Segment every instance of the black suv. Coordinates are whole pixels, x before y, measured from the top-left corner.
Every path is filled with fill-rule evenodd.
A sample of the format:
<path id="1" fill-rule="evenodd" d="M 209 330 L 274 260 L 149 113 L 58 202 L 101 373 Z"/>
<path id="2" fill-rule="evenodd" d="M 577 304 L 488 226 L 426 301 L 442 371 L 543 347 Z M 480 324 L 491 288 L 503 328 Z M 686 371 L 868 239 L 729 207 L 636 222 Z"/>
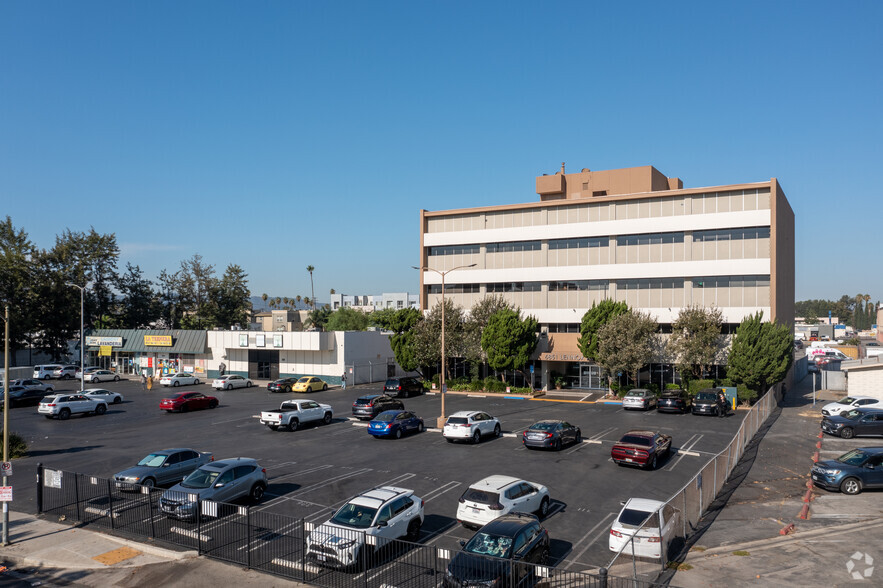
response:
<path id="1" fill-rule="evenodd" d="M 384 386 L 384 392 L 390 396 L 405 397 L 422 394 L 425 390 L 422 382 L 419 378 L 413 377 L 402 377 L 400 378 L 391 378 L 387 380 Z"/>
<path id="2" fill-rule="evenodd" d="M 550 536 L 535 516 L 521 513 L 511 513 L 497 518 L 480 529 L 468 542 L 461 541 L 462 550 L 453 557 L 447 568 L 444 580 L 445 587 L 475 586 L 510 586 L 530 585 L 535 565 L 546 565 L 550 548 Z"/>
<path id="3" fill-rule="evenodd" d="M 858 436 L 870 435 L 872 436 L 883 435 L 883 410 L 857 408 L 842 412 L 836 416 L 832 415 L 823 417 L 821 425 L 822 430 L 826 433 L 848 439 Z"/>
<path id="4" fill-rule="evenodd" d="M 686 413 L 690 408 L 691 403 L 689 393 L 683 390 L 665 390 L 658 399 L 657 408 L 657 412 L 669 412 Z"/>
<path id="5" fill-rule="evenodd" d="M 271 382 L 267 385 L 268 391 L 273 392 L 281 392 L 290 393 L 292 390 L 292 388 L 298 379 L 296 378 L 282 378 Z"/>
<path id="6" fill-rule="evenodd" d="M 356 399 L 352 406 L 352 415 L 357 418 L 364 420 L 369 420 L 382 412 L 389 410 L 404 410 L 404 406 L 402 402 L 387 395 L 374 394 L 360 397 Z"/>
<path id="7" fill-rule="evenodd" d="M 718 394 L 721 389 L 713 388 L 706 388 L 696 394 L 692 401 L 692 414 L 707 414 L 719 416 L 720 412 L 720 408 L 718 404 Z"/>

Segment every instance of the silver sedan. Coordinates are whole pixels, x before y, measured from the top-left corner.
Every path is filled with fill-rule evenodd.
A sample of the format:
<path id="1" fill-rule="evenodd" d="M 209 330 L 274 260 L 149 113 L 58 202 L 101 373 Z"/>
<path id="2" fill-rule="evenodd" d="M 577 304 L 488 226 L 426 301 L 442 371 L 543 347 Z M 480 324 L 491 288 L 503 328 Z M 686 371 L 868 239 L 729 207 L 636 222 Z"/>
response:
<path id="1" fill-rule="evenodd" d="M 119 375 L 108 370 L 95 370 L 95 371 L 85 374 L 85 382 L 96 383 L 106 381 L 119 381 L 120 379 Z"/>
<path id="2" fill-rule="evenodd" d="M 85 390 L 83 394 L 87 397 L 94 400 L 102 400 L 109 404 L 118 404 L 123 401 L 123 397 L 121 394 L 104 389 L 93 388 Z"/>
<path id="3" fill-rule="evenodd" d="M 249 388 L 253 386 L 253 382 L 251 380 L 239 375 L 232 374 L 228 374 L 215 379 L 212 383 L 212 387 L 216 389 L 227 390 L 235 388 Z"/>

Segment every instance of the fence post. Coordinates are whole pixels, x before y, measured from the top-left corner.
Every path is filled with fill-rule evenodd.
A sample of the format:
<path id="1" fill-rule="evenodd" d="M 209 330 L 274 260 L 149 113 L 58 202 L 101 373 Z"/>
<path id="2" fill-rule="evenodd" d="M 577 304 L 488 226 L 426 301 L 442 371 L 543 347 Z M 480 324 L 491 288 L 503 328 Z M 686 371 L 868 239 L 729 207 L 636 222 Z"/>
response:
<path id="1" fill-rule="evenodd" d="M 607 588 L 608 584 L 608 571 L 606 567 L 601 567 L 598 572 L 599 576 L 599 588 Z"/>
<path id="2" fill-rule="evenodd" d="M 682 520 L 683 534 L 684 540 L 686 543 L 687 531 L 687 520 L 688 516 L 686 510 L 687 512 L 687 505 L 686 488 L 683 493 L 683 499 Z"/>
<path id="3" fill-rule="evenodd" d="M 195 504 L 196 510 L 197 536 L 197 547 L 198 555 L 202 555 L 202 539 L 201 526 L 201 499 L 197 494 L 197 499 Z"/>
<path id="4" fill-rule="evenodd" d="M 150 520 L 151 526 L 151 538 L 156 538 L 155 523 L 155 518 L 153 510 L 154 510 L 153 501 L 153 494 L 152 489 L 148 488 L 148 494 L 147 492 L 148 499 Z"/>
<path id="5" fill-rule="evenodd" d="M 246 518 L 247 534 L 246 557 L 246 567 L 251 570 L 251 556 L 252 534 L 252 530 L 250 512 L 250 507 L 246 506 Z"/>
<path id="6" fill-rule="evenodd" d="M 79 493 L 79 482 L 80 474 L 74 473 L 75 498 L 77 517 L 78 522 L 83 522 L 83 519 L 81 515 Z"/>
<path id="7" fill-rule="evenodd" d="M 43 466 L 42 462 L 38 462 L 36 472 L 37 494 L 36 498 L 37 502 L 37 509 L 38 515 L 42 514 L 43 510 Z"/>
<path id="8" fill-rule="evenodd" d="M 108 507 L 111 529 L 114 529 L 114 520 L 113 501 L 111 483 L 110 479 L 107 479 Z"/>
<path id="9" fill-rule="evenodd" d="M 300 519 L 300 536 L 302 545 L 301 554 L 301 578 L 305 583 L 306 579 L 306 567 L 307 539 L 305 527 L 305 519 Z M 355 375 L 355 370 L 353 370 L 353 374 Z"/>
<path id="10" fill-rule="evenodd" d="M 716 495 L 717 494 L 719 490 L 717 482 L 717 457 L 715 457 L 714 462 L 714 486 L 713 484 L 714 495 Z"/>

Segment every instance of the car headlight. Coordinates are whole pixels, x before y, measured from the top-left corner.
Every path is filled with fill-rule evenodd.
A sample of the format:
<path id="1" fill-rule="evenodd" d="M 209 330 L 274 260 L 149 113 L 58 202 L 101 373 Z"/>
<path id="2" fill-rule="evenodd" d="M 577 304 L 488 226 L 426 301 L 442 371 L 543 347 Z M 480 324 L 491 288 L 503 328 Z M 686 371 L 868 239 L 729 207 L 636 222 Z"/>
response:
<path id="1" fill-rule="evenodd" d="M 836 469 L 828 469 L 822 471 L 828 475 L 833 475 L 835 476 L 840 474 L 842 470 Z"/>

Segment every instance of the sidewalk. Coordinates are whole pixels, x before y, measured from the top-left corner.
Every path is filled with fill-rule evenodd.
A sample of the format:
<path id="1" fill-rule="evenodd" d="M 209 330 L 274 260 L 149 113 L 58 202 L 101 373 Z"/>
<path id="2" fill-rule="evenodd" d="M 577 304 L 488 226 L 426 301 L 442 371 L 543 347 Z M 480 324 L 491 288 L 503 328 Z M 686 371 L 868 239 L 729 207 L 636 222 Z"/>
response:
<path id="1" fill-rule="evenodd" d="M 44 586 L 67 585 L 96 587 L 119 586 L 178 585 L 207 586 L 234 585 L 238 587 L 295 587 L 304 585 L 266 574 L 247 570 L 197 555 L 196 551 L 177 551 L 128 540 L 86 529 L 49 521 L 25 514 L 10 512 L 9 546 L 0 549 L 0 563 L 7 568 L 0 575 L 0 586 L 33 586 L 37 582 Z"/>
<path id="2" fill-rule="evenodd" d="M 861 585 L 879 585 L 883 580 L 883 502 L 879 492 L 867 491 L 852 497 L 813 488 L 807 519 L 800 519 L 815 451 L 819 451 L 821 460 L 835 458 L 853 447 L 881 445 L 879 439 L 869 438 L 847 441 L 825 436 L 818 447 L 822 405 L 843 396 L 842 392 L 818 391 L 816 407 L 812 407 L 812 380 L 810 376 L 788 393 L 781 408 L 775 411 L 761 432 L 765 433 L 759 443 L 750 444 L 720 495 L 700 523 L 700 534 L 690 542 L 691 548 L 676 573 L 668 574 L 672 585 L 683 587 L 788 585 L 809 587 Z M 866 555 L 871 557 L 879 569 L 871 570 Z"/>

